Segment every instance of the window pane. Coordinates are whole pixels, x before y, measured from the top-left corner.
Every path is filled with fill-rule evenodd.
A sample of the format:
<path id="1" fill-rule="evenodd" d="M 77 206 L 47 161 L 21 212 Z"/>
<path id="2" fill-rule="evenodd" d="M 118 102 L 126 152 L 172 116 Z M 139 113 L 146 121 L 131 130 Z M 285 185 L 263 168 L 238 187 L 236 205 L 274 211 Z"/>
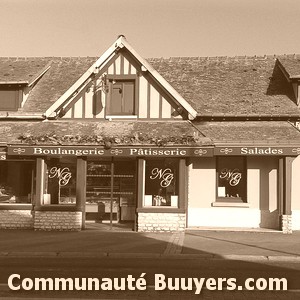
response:
<path id="1" fill-rule="evenodd" d="M 110 102 L 108 105 L 109 110 L 108 113 L 112 115 L 133 115 L 134 113 L 134 81 L 113 81 L 111 84 L 111 89 Z"/>
<path id="2" fill-rule="evenodd" d="M 123 88 L 121 83 L 116 83 L 112 85 L 112 89 L 110 107 L 110 113 L 113 115 L 122 113 L 122 102 Z"/>
<path id="3" fill-rule="evenodd" d="M 8 162 L 0 162 L 0 203 L 7 203 L 11 204 L 18 203 L 31 203 L 33 194 L 34 168 L 34 164 L 31 162 Z"/>
<path id="4" fill-rule="evenodd" d="M 178 161 L 175 159 L 166 159 L 162 160 L 152 160 L 146 161 L 146 167 L 145 190 L 144 206 L 167 206 L 178 207 Z"/>
<path id="5" fill-rule="evenodd" d="M 45 189 L 44 200 L 44 204 L 76 204 L 76 159 L 69 159 L 63 158 L 61 159 L 52 159 L 49 161 L 47 161 L 47 165 Z"/>
<path id="6" fill-rule="evenodd" d="M 126 82 L 124 83 L 123 94 L 123 111 L 125 114 L 132 115 L 134 112 L 134 83 L 132 82 Z"/>
<path id="7" fill-rule="evenodd" d="M 218 185 L 217 196 L 220 198 L 226 198 L 226 201 L 236 201 L 241 202 L 242 200 L 246 203 L 246 172 L 245 167 L 244 158 L 240 157 L 219 157 L 218 160 L 217 172 L 218 176 L 217 181 L 218 179 Z"/>
<path id="8" fill-rule="evenodd" d="M 18 90 L 0 90 L 0 110 L 17 110 L 18 106 L 17 104 L 18 94 Z"/>

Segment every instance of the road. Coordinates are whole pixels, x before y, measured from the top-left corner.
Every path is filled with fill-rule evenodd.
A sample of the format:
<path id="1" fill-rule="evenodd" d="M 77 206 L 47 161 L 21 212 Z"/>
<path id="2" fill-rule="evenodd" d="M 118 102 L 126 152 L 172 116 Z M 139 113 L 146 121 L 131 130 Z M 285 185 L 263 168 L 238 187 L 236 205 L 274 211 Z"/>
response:
<path id="1" fill-rule="evenodd" d="M 118 299 L 133 299 L 137 298 L 166 299 L 176 298 L 185 299 L 195 298 L 200 299 L 293 299 L 300 299 L 300 293 L 293 290 L 300 290 L 300 263 L 284 262 L 246 261 L 237 261 L 218 259 L 205 259 L 143 258 L 117 258 L 99 257 L 95 258 L 37 257 L 0 257 L 0 264 L 0 299 L 7 297 L 17 297 L 34 299 L 55 298 Z M 146 273 L 145 277 L 147 284 L 147 290 L 128 290 L 128 285 L 126 291 L 32 291 L 11 291 L 7 286 L 8 279 L 11 274 L 19 274 L 21 279 L 15 278 L 14 285 L 19 286 L 22 279 L 29 278 L 100 278 L 126 278 L 129 274 L 138 279 L 142 273 Z M 174 278 L 236 278 L 239 285 L 243 285 L 246 278 L 287 278 L 289 292 L 267 291 L 221 291 L 217 290 L 213 291 L 204 288 L 199 295 L 194 295 L 197 287 L 193 286 L 193 291 L 171 290 L 167 288 L 163 291 L 155 290 L 155 274 L 163 274 L 170 279 L 170 288 L 176 284 Z"/>

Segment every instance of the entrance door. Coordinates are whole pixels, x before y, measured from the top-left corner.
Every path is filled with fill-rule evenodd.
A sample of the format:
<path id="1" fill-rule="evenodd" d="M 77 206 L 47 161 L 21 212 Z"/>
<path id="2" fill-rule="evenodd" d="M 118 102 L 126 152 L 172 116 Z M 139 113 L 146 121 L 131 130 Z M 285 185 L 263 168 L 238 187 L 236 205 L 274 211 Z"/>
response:
<path id="1" fill-rule="evenodd" d="M 110 223 L 131 222 L 135 221 L 136 197 L 136 162 L 132 160 L 101 161 L 97 160 L 89 160 L 87 163 L 87 171 L 86 206 L 86 220 L 101 223 L 106 222 Z"/>

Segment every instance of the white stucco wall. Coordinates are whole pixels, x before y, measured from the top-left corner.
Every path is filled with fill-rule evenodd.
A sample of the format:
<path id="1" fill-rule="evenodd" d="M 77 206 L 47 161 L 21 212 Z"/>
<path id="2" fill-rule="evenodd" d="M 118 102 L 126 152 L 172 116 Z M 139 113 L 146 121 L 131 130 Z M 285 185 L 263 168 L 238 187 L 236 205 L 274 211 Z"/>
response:
<path id="1" fill-rule="evenodd" d="M 300 230 L 300 158 L 299 156 L 293 161 L 292 170 L 292 195 L 291 199 L 292 205 L 292 229 L 295 230 Z"/>
<path id="2" fill-rule="evenodd" d="M 187 222 L 189 227 L 195 226 L 216 227 L 262 227 L 279 229 L 279 217 L 277 209 L 277 170 L 278 162 L 277 158 L 255 157 L 248 157 L 247 162 L 247 201 L 250 207 L 212 207 L 212 203 L 216 200 L 216 162 L 215 158 L 209 158 L 192 159 L 189 169 L 188 209 Z"/>

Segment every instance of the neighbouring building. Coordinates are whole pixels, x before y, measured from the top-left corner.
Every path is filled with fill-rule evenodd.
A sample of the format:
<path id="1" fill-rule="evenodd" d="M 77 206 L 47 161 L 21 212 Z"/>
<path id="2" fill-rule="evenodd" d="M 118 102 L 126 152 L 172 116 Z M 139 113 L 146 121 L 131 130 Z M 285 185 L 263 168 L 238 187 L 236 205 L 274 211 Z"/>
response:
<path id="1" fill-rule="evenodd" d="M 237 57 L 144 59 L 130 46 L 124 36 L 120 36 L 100 58 L 0 58 L 0 228 L 30 228 L 38 230 L 82 230 L 87 222 L 127 222 L 134 231 L 181 231 L 191 227 L 219 227 L 270 228 L 289 233 L 300 228 L 300 134 L 299 130 L 300 110 L 300 56 Z"/>

